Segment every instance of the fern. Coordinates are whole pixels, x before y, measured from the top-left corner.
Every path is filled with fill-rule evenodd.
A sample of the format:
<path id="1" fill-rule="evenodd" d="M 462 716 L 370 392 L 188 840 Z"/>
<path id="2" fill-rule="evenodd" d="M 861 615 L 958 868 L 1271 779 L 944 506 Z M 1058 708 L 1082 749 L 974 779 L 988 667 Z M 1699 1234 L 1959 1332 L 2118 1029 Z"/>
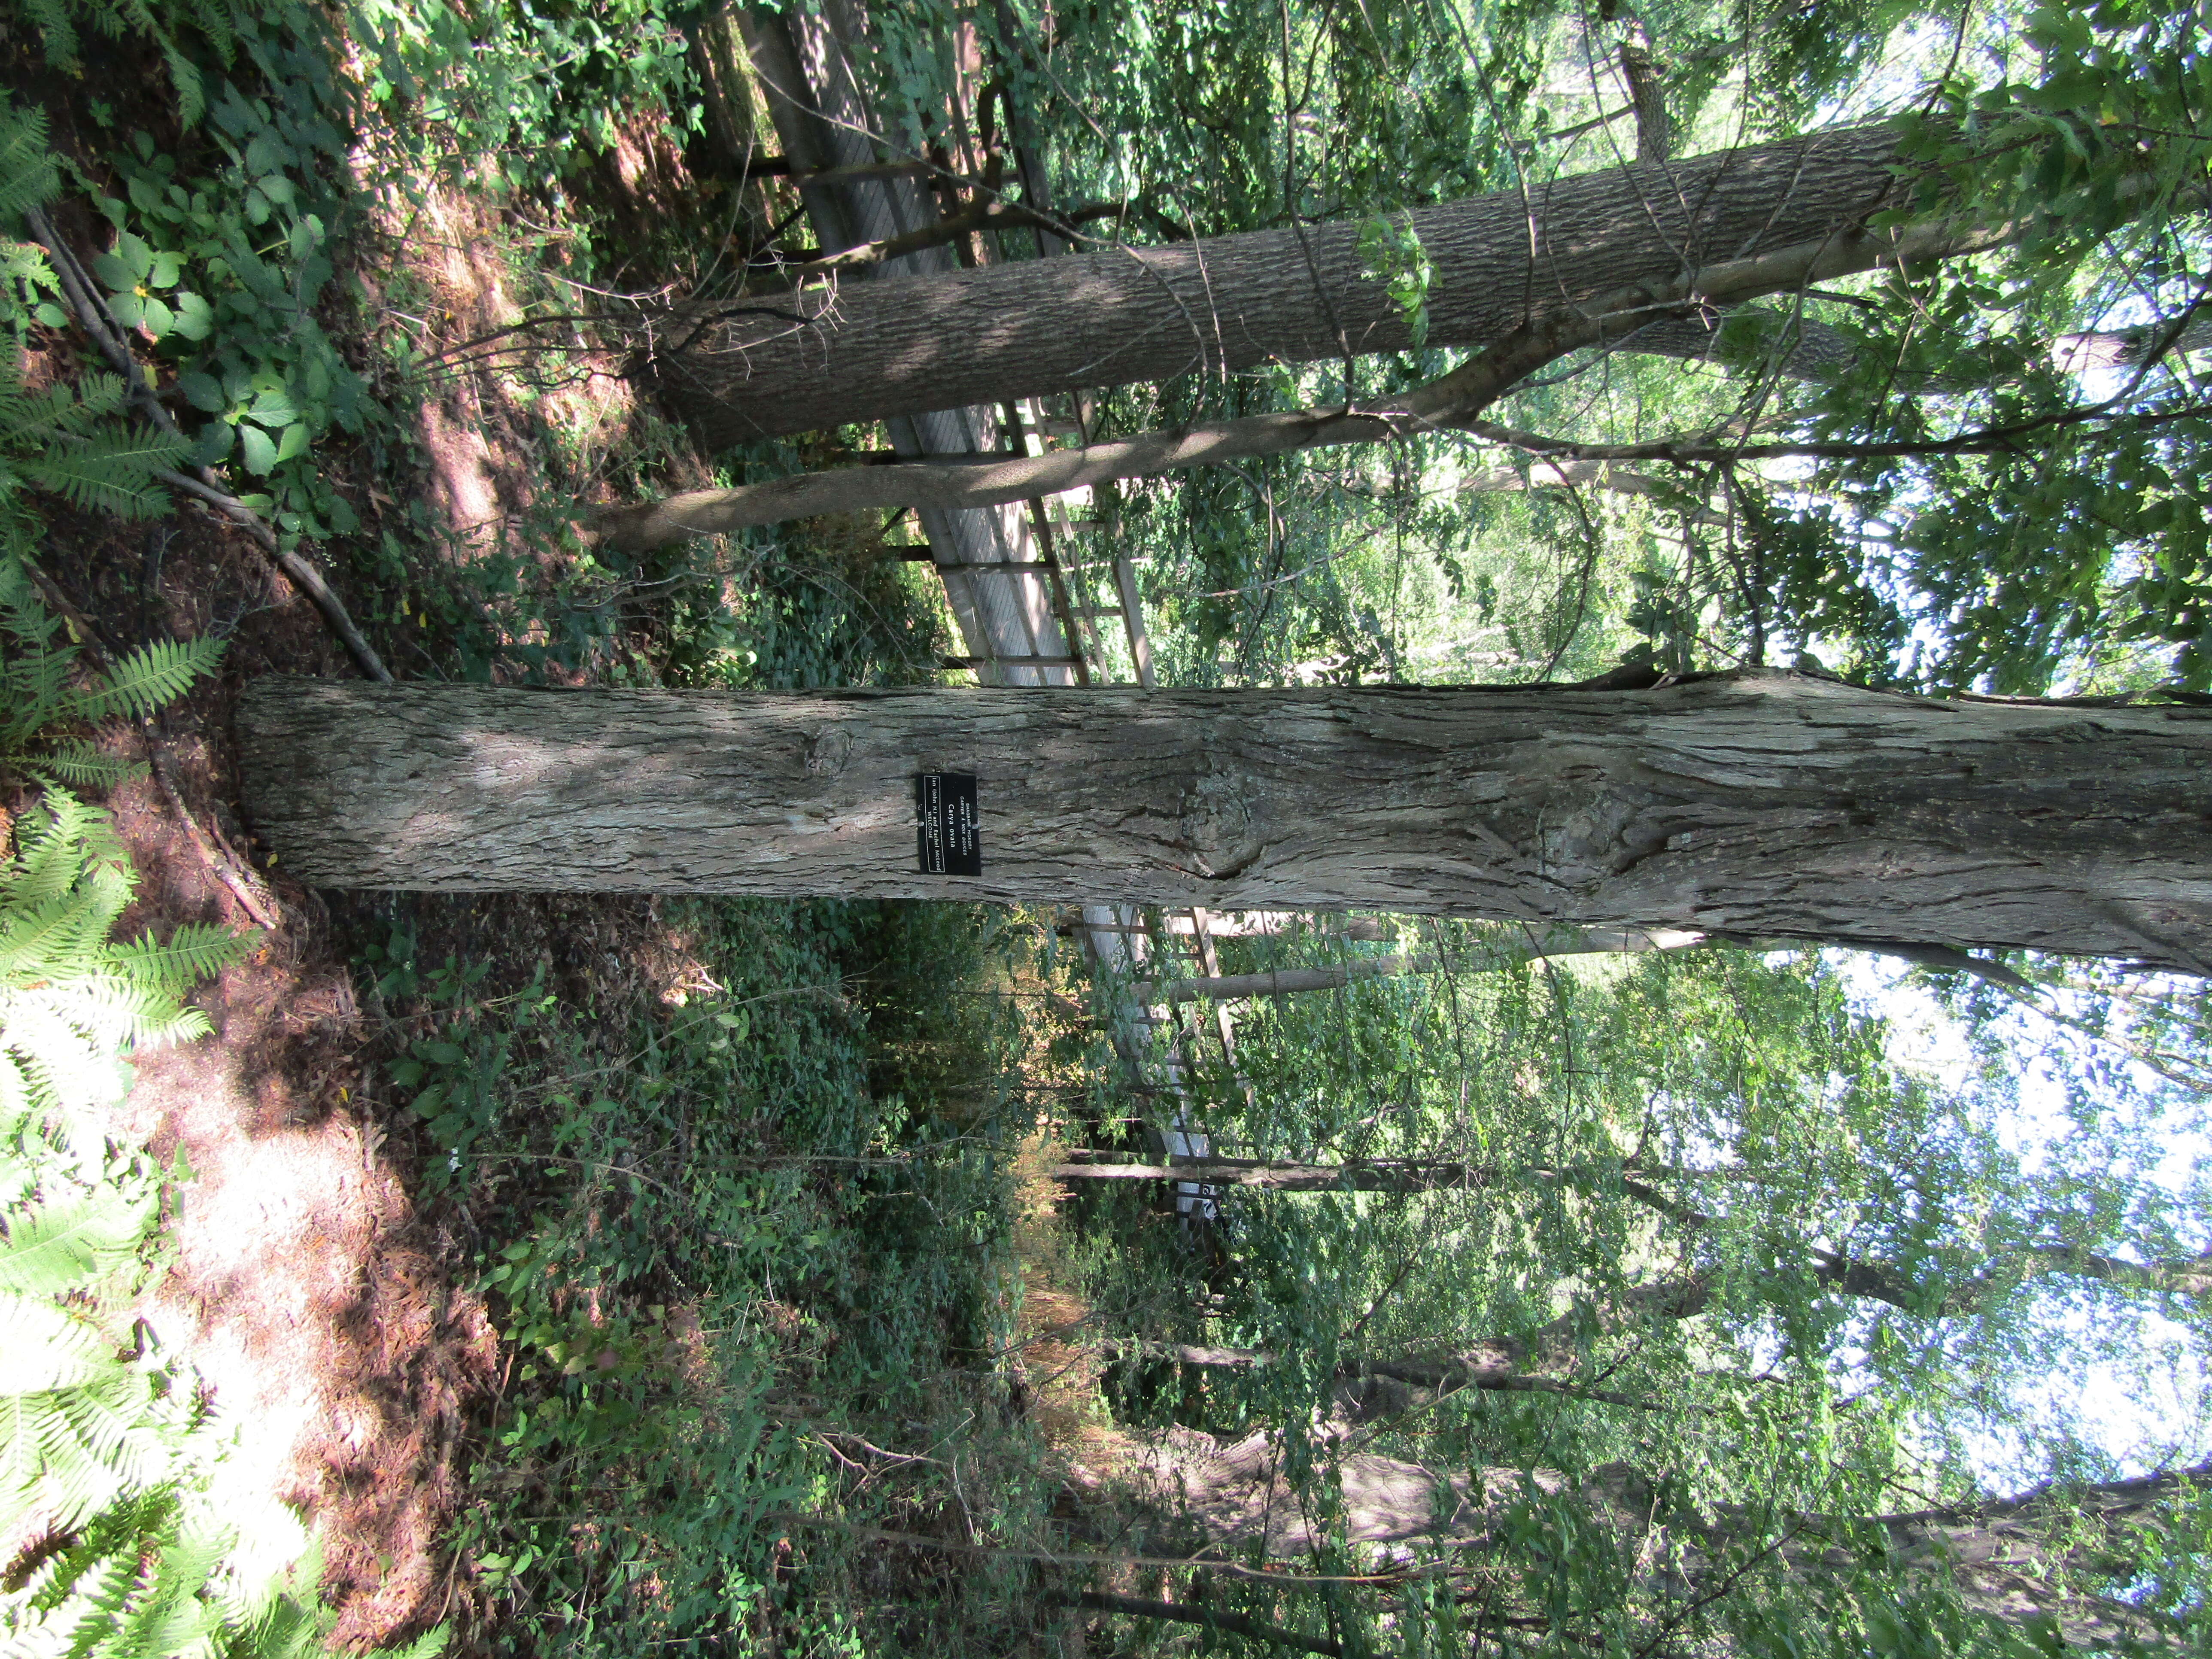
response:
<path id="1" fill-rule="evenodd" d="M 109 374 L 30 391 L 0 338 L 0 770 L 41 787 L 40 799 L 13 823 L 0 815 L 0 1538 L 22 1553 L 0 1563 L 0 1621 L 8 1650 L 151 1659 L 167 1654 L 287 1656 L 321 1652 L 334 1621 L 314 1595 L 320 1570 L 300 1518 L 271 1497 L 254 1501 L 222 1474 L 240 1432 L 209 1409 L 198 1378 L 131 1320 L 142 1281 L 156 1260 L 162 1170 L 143 1153 L 111 1142 L 108 1109 L 127 1087 L 131 1049 L 204 1033 L 205 1017 L 182 1001 L 195 984 L 238 960 L 252 939 L 198 924 L 124 943 L 112 938 L 137 878 L 105 815 L 72 790 L 118 781 L 131 769 L 95 746 L 88 729 L 106 719 L 149 714 L 216 668 L 220 642 L 157 642 L 93 677 L 41 599 L 19 552 L 33 524 L 24 499 L 31 489 L 126 515 L 167 510 L 155 476 L 182 458 L 182 443 L 124 422 L 125 387 Z M 57 64 L 74 63 L 82 33 L 150 34 L 167 58 L 190 121 L 201 99 L 198 76 L 168 32 L 191 21 L 228 52 L 226 0 L 24 0 Z M 0 222 L 52 197 L 55 184 L 42 122 L 0 105 Z M 37 249 L 0 237 L 0 284 L 53 289 L 53 276 Z M 442 1629 L 408 1656 L 426 1659 L 443 1644 Z"/>
<path id="2" fill-rule="evenodd" d="M 228 65 L 234 53 L 240 19 L 236 8 L 226 0 L 167 0 L 157 5 L 144 0 L 23 0 L 22 10 L 39 31 L 48 63 L 66 73 L 81 70 L 82 31 L 86 29 L 111 40 L 143 35 L 155 42 L 168 69 L 185 126 L 195 125 L 206 108 L 203 74 L 181 49 L 176 35 L 185 28 L 196 29 L 214 48 L 220 59 Z"/>
<path id="3" fill-rule="evenodd" d="M 190 447 L 182 438 L 142 425 L 109 430 L 71 443 L 58 441 L 68 436 L 58 428 L 21 426 L 0 432 L 0 439 L 17 444 L 27 439 L 41 443 L 40 453 L 14 461 L 14 477 L 59 495 L 74 506 L 133 519 L 162 516 L 171 509 L 170 495 L 154 478 L 161 470 L 172 469 L 185 457 Z M 0 458 L 0 490 L 11 483 L 8 461 Z"/>
<path id="4" fill-rule="evenodd" d="M 111 946 L 110 956 L 133 981 L 152 987 L 168 995 L 179 998 L 198 981 L 213 976 L 238 958 L 239 938 L 228 930 L 211 924 L 187 924 L 179 927 L 166 941 L 156 941 L 149 933 L 133 943 Z"/>
<path id="5" fill-rule="evenodd" d="M 12 220 L 52 198 L 60 187 L 58 172 L 46 144 L 46 125 L 43 112 L 34 110 L 20 113 L 0 108 L 0 219 Z"/>
<path id="6" fill-rule="evenodd" d="M 196 681 L 212 672 L 222 656 L 222 641 L 203 639 L 186 641 L 172 640 L 157 641 L 129 654 L 116 664 L 104 687 L 87 696 L 82 706 L 83 718 L 96 719 L 117 713 L 144 716 L 183 695 Z"/>
<path id="7" fill-rule="evenodd" d="M 118 714 L 144 715 L 173 700 L 216 666 L 224 647 L 221 641 L 157 641 L 123 657 L 106 681 L 80 684 L 76 647 L 58 642 L 58 628 L 46 612 L 19 556 L 0 550 L 0 648 L 7 651 L 0 678 L 6 703 L 0 709 L 0 770 L 9 768 L 40 783 L 63 788 L 109 786 L 131 774 L 129 764 L 102 754 L 84 738 L 53 728 L 93 723 Z"/>
<path id="8" fill-rule="evenodd" d="M 87 373 L 74 386 L 58 383 L 33 392 L 26 387 L 15 353 L 0 349 L 0 535 L 11 540 L 27 527 L 12 500 L 27 486 L 54 492 L 73 505 L 131 518 L 155 516 L 168 512 L 171 502 L 157 476 L 183 461 L 191 446 L 181 437 L 139 424 L 115 424 L 129 403 L 125 384 L 112 374 Z M 58 180 L 41 116 L 18 112 L 0 98 L 0 222 L 10 222 L 56 194 Z M 117 27 L 151 27 L 151 15 L 139 0 L 126 0 L 124 6 L 46 0 L 32 10 L 53 52 L 55 41 L 64 42 L 63 61 L 73 61 L 76 49 L 71 9 L 100 14 Z M 0 276 L 15 287 L 58 288 L 40 248 L 0 237 Z"/>
<path id="9" fill-rule="evenodd" d="M 150 1190 L 135 1200 L 114 1187 L 102 1186 L 88 1191 L 27 1205 L 9 1216 L 6 1237 L 0 1241 L 0 1291 L 27 1296 L 60 1297 L 88 1277 L 105 1277 L 127 1270 L 137 1260 L 146 1236 L 159 1218 Z"/>
<path id="10" fill-rule="evenodd" d="M 50 789 L 42 804 L 17 828 L 21 853 L 0 864 L 0 1132 L 20 1121 L 36 1097 L 70 1118 L 107 1106 L 127 1084 L 113 1057 L 128 1048 L 189 1037 L 205 1030 L 204 1017 L 179 1000 L 192 984 L 237 960 L 251 939 L 204 926 L 182 927 L 165 943 L 149 935 L 125 945 L 108 937 L 132 896 L 136 879 L 102 818 L 67 792 Z"/>

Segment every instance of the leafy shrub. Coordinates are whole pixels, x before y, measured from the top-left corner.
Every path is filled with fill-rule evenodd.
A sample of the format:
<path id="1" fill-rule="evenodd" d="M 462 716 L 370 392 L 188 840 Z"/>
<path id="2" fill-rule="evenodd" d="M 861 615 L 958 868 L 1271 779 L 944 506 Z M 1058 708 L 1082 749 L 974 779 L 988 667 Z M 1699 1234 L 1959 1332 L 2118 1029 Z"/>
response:
<path id="1" fill-rule="evenodd" d="M 338 180 L 347 155 L 345 95 L 331 73 L 323 24 L 299 7 L 283 7 L 241 30 L 240 40 L 259 91 L 222 79 L 212 88 L 205 137 L 221 159 L 214 167 L 195 173 L 140 131 L 111 160 L 127 200 L 93 191 L 94 205 L 114 229 L 114 242 L 91 265 L 119 323 L 145 331 L 175 369 L 177 391 L 204 419 L 190 453 L 198 465 L 234 466 L 246 501 L 270 518 L 283 538 L 322 538 L 358 528 L 354 509 L 324 480 L 313 446 L 332 432 L 362 433 L 374 411 L 362 379 L 346 362 L 317 316 L 335 281 L 330 251 L 349 210 Z"/>
<path id="2" fill-rule="evenodd" d="M 657 0 L 621 0 L 591 7 L 507 5 L 470 13 L 429 0 L 356 0 L 348 9 L 348 34 L 362 46 L 371 103 L 407 113 L 386 136 L 398 149 L 386 159 L 395 181 L 416 170 L 475 189 L 558 191 L 564 168 L 589 149 L 615 146 L 621 117 L 632 109 L 665 110 L 681 126 L 694 118 L 686 40 L 678 24 L 696 9 Z"/>
<path id="3" fill-rule="evenodd" d="M 140 422 L 119 422 L 128 400 L 123 381 L 112 375 L 89 373 L 76 386 L 58 383 L 32 393 L 26 386 L 12 340 L 0 347 L 0 538 L 12 538 L 27 523 L 17 497 L 25 485 L 52 491 L 76 505 L 137 518 L 167 512 L 169 498 L 154 480 L 157 473 L 182 459 L 187 446 Z M 11 222 L 52 198 L 58 189 L 57 172 L 46 150 L 44 116 L 15 112 L 0 98 L 0 222 Z M 52 326 L 61 326 L 65 315 L 50 298 L 58 285 L 42 247 L 0 236 L 0 330 L 19 336 L 33 317 Z"/>
<path id="4" fill-rule="evenodd" d="M 130 654 L 105 679 L 88 677 L 41 603 L 15 544 L 36 523 L 17 496 L 21 482 L 42 483 L 42 448 L 69 469 L 78 499 L 146 511 L 144 448 L 104 444 L 94 421 L 120 401 L 119 385 L 25 397 L 9 364 L 0 376 L 0 769 L 45 787 L 21 817 L 0 816 L 0 1612 L 17 1650 L 152 1659 L 172 1653 L 293 1655 L 318 1651 L 333 1620 L 316 1600 L 314 1555 L 298 1516 L 235 1469 L 230 1453 L 244 1425 L 223 1422 L 190 1368 L 131 1314 L 143 1281 L 156 1263 L 164 1170 L 142 1151 L 109 1139 L 105 1113 L 129 1088 L 128 1052 L 204 1033 L 206 1018 L 181 1000 L 195 983 L 240 958 L 252 938 L 198 924 L 125 943 L 112 936 L 134 892 L 135 875 L 104 814 L 61 785 L 113 782 L 129 769 L 69 726 L 160 708 L 216 665 L 220 641 L 161 642 Z M 34 125 L 15 118 L 0 129 L 0 155 L 18 183 Z M 434 1652 L 442 1632 L 415 1650 Z"/>

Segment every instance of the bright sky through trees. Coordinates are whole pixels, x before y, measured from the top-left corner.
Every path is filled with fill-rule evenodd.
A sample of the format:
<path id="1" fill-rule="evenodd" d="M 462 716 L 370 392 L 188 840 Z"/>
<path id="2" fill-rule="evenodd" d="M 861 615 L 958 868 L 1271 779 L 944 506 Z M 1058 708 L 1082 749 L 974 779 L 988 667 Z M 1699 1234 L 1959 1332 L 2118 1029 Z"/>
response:
<path id="1" fill-rule="evenodd" d="M 2004 1381 L 2019 1426 L 2008 1437 L 1984 1431 L 1966 1437 L 1982 1480 L 1995 1489 L 2021 1484 L 2022 1452 L 2039 1437 L 2079 1433 L 2127 1475 L 2200 1462 L 2212 1450 L 2212 1379 L 2203 1349 L 2188 1328 L 2154 1307 L 2129 1310 L 2135 1328 L 2118 1339 L 2122 1355 L 2100 1356 L 2092 1350 L 2112 1343 L 2112 1332 L 2093 1329 L 2093 1319 L 2111 1317 L 2077 1306 L 2062 1316 L 2057 1333 L 2081 1345 L 2071 1353 L 2054 1348 L 2047 1370 L 2017 1373 Z M 1925 1072 L 1949 1093 L 1978 1093 L 1996 1136 L 2030 1176 L 2046 1173 L 2056 1152 L 2083 1132 L 2077 1110 L 2082 1057 L 2097 1048 L 2096 1039 L 2053 1030 L 2028 1009 L 2010 1010 L 1978 1042 L 1960 1018 L 1954 1000 L 1933 994 L 1924 977 L 1858 952 L 1830 952 L 1827 957 L 1857 1004 L 1885 1024 L 1888 1053 L 1899 1066 Z M 2201 1099 L 2175 1098 L 2175 1090 L 2136 1060 L 2113 1057 L 2142 1099 L 2161 1102 L 2151 1139 L 2155 1155 L 2140 1173 L 2179 1204 L 2202 1199 L 2212 1167 L 2212 1135 Z M 2006 1089 L 1978 1089 L 1992 1040 L 2020 1059 Z"/>

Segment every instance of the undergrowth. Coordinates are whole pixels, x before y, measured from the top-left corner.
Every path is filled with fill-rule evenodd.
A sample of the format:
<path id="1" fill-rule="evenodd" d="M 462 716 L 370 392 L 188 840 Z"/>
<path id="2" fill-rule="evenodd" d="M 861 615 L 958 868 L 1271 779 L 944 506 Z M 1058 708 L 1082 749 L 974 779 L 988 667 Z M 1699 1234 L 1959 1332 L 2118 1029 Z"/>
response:
<path id="1" fill-rule="evenodd" d="M 54 781 L 58 775 L 113 783 L 127 771 L 83 735 L 89 722 L 166 703 L 215 662 L 214 648 L 142 652 L 106 678 L 88 673 L 44 610 L 15 550 L 0 549 L 0 668 L 18 714 L 0 750 L 0 783 L 39 785 L 18 817 L 0 812 L 0 1613 L 14 1650 L 150 1659 L 167 1655 L 292 1655 L 318 1650 L 335 1619 L 319 1601 L 317 1555 L 298 1516 L 238 1471 L 230 1454 L 252 1425 L 224 1416 L 185 1360 L 137 1316 L 139 1291 L 162 1264 L 161 1205 L 168 1185 L 188 1176 L 112 1132 L 109 1110 L 130 1088 L 131 1051 L 205 1035 L 206 1017 L 182 1000 L 200 981 L 241 958 L 254 939 L 204 924 L 123 942 L 112 937 L 137 878 L 104 812 Z M 440 1630 L 410 1650 L 422 1656 L 443 1646 Z"/>
<path id="2" fill-rule="evenodd" d="M 896 1560 L 854 1546 L 855 1515 L 912 1529 L 1018 1528 L 1036 1518 L 1048 1496 L 1033 1438 L 1009 1407 L 1002 1356 L 1012 1285 L 1006 1130 L 992 1104 L 947 1082 L 993 1079 L 1004 1070 L 1012 1006 L 984 984 L 1031 934 L 978 908 L 702 901 L 662 908 L 660 921 L 687 942 L 701 969 L 679 1005 L 641 1002 L 627 1024 L 572 1012 L 538 976 L 497 998 L 484 995 L 490 963 L 427 964 L 400 910 L 363 967 L 403 1036 L 383 1066 L 390 1103 L 416 1127 L 426 1187 L 444 1193 L 477 1242 L 471 1267 L 502 1337 L 505 1379 L 483 1432 L 456 1545 L 487 1601 L 479 1643 L 488 1651 L 599 1653 L 716 1641 L 726 1652 L 806 1650 L 921 1637 L 968 1651 L 992 1651 L 984 1580 L 922 1604 Z"/>
<path id="3" fill-rule="evenodd" d="M 465 1501 L 447 1545 L 462 1642 L 483 1653 L 1011 1651 L 1028 1640 L 1034 1575 L 1024 1563 L 870 1543 L 868 1527 L 988 1546 L 1047 1532 L 1054 1452 L 1024 1409 L 1015 1330 L 1025 1280 L 1007 1190 L 1031 1103 L 1010 1087 L 1040 935 L 1029 920 L 978 907 L 705 902 L 663 907 L 698 966 L 679 998 L 580 1005 L 530 964 L 425 951 L 422 908 L 393 900 L 352 937 L 364 1000 L 386 1023 L 370 1092 L 432 1213 L 449 1219 L 501 1338 L 501 1385 L 472 1426 Z M 324 560 L 364 629 L 403 678 L 769 689 L 933 681 L 947 638 L 934 574 L 887 556 L 877 522 L 784 526 L 633 557 L 585 546 L 570 521 L 585 498 L 714 477 L 677 431 L 644 412 L 580 420 L 573 392 L 607 338 L 521 331 L 513 349 L 476 354 L 416 240 L 458 202 L 507 322 L 588 308 L 591 290 L 692 269 L 694 225 L 671 220 L 642 242 L 608 231 L 605 160 L 645 122 L 684 139 L 698 119 L 681 15 L 655 0 L 607 10 L 504 9 L 470 20 L 413 0 L 228 7 L 222 38 L 196 27 L 198 0 L 54 4 L 49 64 L 118 18 L 152 17 L 194 91 L 173 109 L 88 82 L 72 131 L 89 146 L 38 178 L 93 212 L 91 276 L 188 438 L 149 448 L 129 487 L 164 511 L 155 470 L 206 464 L 277 531 Z M 531 494 L 486 526 L 456 526 L 431 505 L 424 410 L 496 404 L 526 449 Z M 120 406 L 83 364 L 43 404 L 0 406 L 0 447 L 29 489 L 64 486 L 79 431 Z M 71 333 L 74 319 L 35 256 L 4 249 L 15 328 Z M 721 469 L 789 471 L 793 456 L 765 447 Z M 161 1395 L 175 1412 L 198 1400 L 187 1381 Z"/>

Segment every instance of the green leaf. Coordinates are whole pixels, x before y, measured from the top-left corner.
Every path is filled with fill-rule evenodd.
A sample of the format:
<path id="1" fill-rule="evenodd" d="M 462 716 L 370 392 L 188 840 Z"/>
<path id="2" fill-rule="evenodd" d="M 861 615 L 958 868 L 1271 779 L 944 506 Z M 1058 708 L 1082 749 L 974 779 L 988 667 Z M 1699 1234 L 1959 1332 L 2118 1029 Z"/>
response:
<path id="1" fill-rule="evenodd" d="M 273 431 L 299 419 L 299 412 L 288 393 L 279 389 L 262 392 L 246 412 L 250 418 Z"/>
<path id="2" fill-rule="evenodd" d="M 178 386 L 193 407 L 210 414 L 221 413 L 226 406 L 226 399 L 220 384 L 211 376 L 198 370 L 188 370 L 179 375 Z"/>
<path id="3" fill-rule="evenodd" d="M 174 323 L 174 314 L 167 305 L 157 298 L 149 297 L 143 301 L 143 324 L 157 342 L 172 331 Z"/>
<path id="4" fill-rule="evenodd" d="M 228 421 L 214 420 L 204 424 L 191 452 L 191 459 L 198 465 L 213 465 L 225 460 L 232 451 L 235 440 L 235 429 Z"/>
<path id="5" fill-rule="evenodd" d="M 284 428 L 281 436 L 276 458 L 277 463 L 281 464 L 306 453 L 309 447 L 308 428 L 304 422 L 296 422 Z"/>
<path id="6" fill-rule="evenodd" d="M 207 338 L 214 325 L 213 311 L 208 301 L 196 293 L 180 290 L 170 297 L 174 313 L 173 331 L 183 338 L 195 342 Z"/>
<path id="7" fill-rule="evenodd" d="M 265 476 L 275 465 L 276 455 L 276 444 L 267 434 L 253 424 L 241 422 L 237 429 L 241 448 L 244 465 L 256 476 Z"/>

